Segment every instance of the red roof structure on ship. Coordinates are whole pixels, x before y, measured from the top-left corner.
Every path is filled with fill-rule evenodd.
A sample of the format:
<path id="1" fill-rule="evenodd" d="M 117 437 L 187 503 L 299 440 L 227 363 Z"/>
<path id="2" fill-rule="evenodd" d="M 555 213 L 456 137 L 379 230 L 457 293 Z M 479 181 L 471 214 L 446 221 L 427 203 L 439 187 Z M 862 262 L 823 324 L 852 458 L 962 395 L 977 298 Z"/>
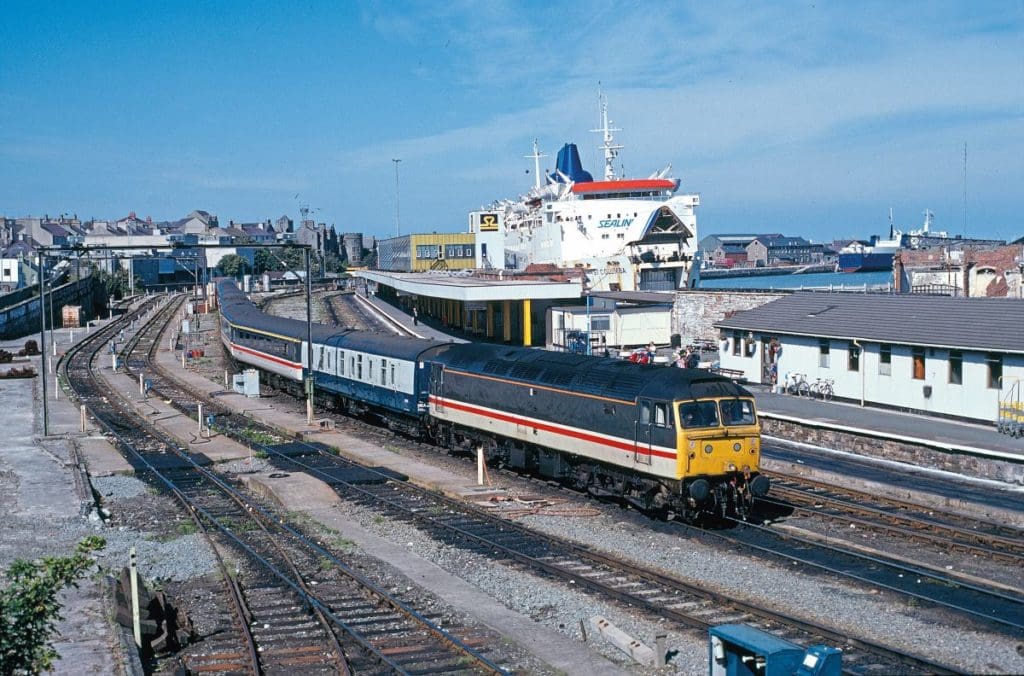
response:
<path id="1" fill-rule="evenodd" d="M 576 194 L 611 192 L 630 192 L 642 190 L 661 190 L 666 189 L 673 190 L 678 187 L 678 180 L 674 179 L 622 179 L 624 180 L 601 181 L 574 183 L 571 191 Z"/>

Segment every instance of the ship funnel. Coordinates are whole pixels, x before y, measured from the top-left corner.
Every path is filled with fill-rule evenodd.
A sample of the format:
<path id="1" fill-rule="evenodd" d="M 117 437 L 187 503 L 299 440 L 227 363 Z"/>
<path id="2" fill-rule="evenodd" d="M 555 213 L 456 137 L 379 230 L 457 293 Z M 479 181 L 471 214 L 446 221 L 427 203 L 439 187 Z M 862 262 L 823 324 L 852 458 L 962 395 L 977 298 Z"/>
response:
<path id="1" fill-rule="evenodd" d="M 577 183 L 592 182 L 593 178 L 591 174 L 583 169 L 576 144 L 566 143 L 557 155 L 556 171 L 551 174 L 551 178 L 558 182 L 573 182 Z"/>

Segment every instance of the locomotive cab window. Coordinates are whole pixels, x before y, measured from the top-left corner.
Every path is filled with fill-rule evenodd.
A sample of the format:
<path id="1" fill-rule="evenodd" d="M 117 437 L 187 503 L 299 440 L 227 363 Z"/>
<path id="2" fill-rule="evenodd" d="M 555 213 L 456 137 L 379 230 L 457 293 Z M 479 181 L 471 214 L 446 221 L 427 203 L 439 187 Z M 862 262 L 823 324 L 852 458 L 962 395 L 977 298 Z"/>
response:
<path id="1" fill-rule="evenodd" d="M 684 428 L 716 427 L 719 424 L 718 407 L 715 401 L 694 401 L 692 402 L 684 402 L 679 405 L 679 415 L 680 425 Z"/>
<path id="2" fill-rule="evenodd" d="M 639 422 L 642 424 L 650 424 L 651 420 L 651 401 L 642 400 L 640 401 L 639 416 Z"/>
<path id="3" fill-rule="evenodd" d="M 654 425 L 661 427 L 667 427 L 671 426 L 671 411 L 669 405 L 665 403 L 654 403 Z"/>
<path id="4" fill-rule="evenodd" d="M 735 399 L 721 401 L 721 414 L 723 425 L 748 425 L 754 423 L 754 411 L 752 402 L 749 400 Z"/>

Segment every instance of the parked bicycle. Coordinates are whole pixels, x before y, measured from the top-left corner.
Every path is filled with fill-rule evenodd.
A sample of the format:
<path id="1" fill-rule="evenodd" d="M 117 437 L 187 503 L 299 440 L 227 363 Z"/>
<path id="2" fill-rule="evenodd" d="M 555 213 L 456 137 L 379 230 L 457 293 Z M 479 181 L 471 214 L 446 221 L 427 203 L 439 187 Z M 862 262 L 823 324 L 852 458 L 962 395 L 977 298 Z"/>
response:
<path id="1" fill-rule="evenodd" d="M 807 380 L 805 374 L 798 373 L 794 373 L 787 376 L 787 381 L 785 391 L 790 394 L 808 397 L 810 396 L 810 385 Z"/>
<path id="2" fill-rule="evenodd" d="M 834 390 L 834 379 L 826 379 L 818 378 L 814 384 L 810 385 L 808 396 L 819 397 L 824 401 L 829 401 L 833 398 Z"/>

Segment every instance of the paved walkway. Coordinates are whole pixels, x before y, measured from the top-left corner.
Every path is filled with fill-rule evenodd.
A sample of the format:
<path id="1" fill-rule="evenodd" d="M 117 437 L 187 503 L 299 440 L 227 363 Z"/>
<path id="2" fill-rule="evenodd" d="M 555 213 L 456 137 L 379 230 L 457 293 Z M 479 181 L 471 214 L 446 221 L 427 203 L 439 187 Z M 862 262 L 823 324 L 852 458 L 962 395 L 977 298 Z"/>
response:
<path id="1" fill-rule="evenodd" d="M 43 556 L 67 556 L 84 536 L 92 534 L 105 535 L 103 527 L 85 517 L 83 507 L 91 504 L 91 498 L 76 491 L 72 446 L 89 437 L 80 433 L 80 411 L 59 392 L 55 393 L 53 375 L 47 372 L 49 436 L 42 438 L 41 378 L 0 381 L 0 411 L 4 411 L 4 441 L 0 446 L 0 469 L 4 516 L 0 532 L 0 567 L 5 568 L 14 558 L 33 559 Z M 107 601 L 102 588 L 92 575 L 79 582 L 79 589 L 62 593 L 64 619 L 58 623 L 54 646 L 60 656 L 54 667 L 54 673 L 95 674 L 116 674 L 125 672 L 118 639 L 110 622 Z M 58 355 L 70 347 L 70 331 L 56 330 Z M 20 348 L 31 336 L 6 343 Z M 29 359 L 38 372 L 40 366 L 39 356 Z M 85 330 L 76 330 L 75 342 L 85 337 Z M 48 359 L 54 354 L 48 344 Z M 107 443 L 100 436 L 96 443 Z"/>

